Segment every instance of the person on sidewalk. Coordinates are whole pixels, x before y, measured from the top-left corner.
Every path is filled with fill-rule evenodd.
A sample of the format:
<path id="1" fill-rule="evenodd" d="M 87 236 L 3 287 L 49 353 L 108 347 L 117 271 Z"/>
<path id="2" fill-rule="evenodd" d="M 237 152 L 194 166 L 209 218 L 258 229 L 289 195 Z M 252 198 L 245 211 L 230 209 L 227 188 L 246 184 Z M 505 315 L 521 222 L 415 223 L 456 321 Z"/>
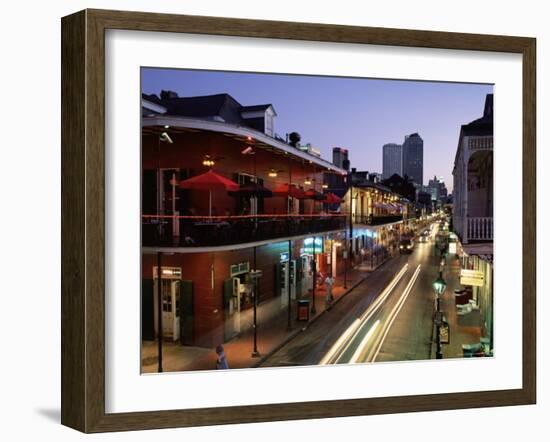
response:
<path id="1" fill-rule="evenodd" d="M 332 290 L 334 283 L 334 278 L 329 274 L 325 280 L 326 290 L 326 310 L 330 309 L 331 306 L 333 301 L 333 297 Z"/>
<path id="2" fill-rule="evenodd" d="M 216 369 L 229 369 L 228 363 L 225 354 L 224 349 L 222 345 L 218 345 L 216 348 L 217 357 L 216 364 Z"/>
<path id="3" fill-rule="evenodd" d="M 318 272 L 317 273 L 317 278 L 316 285 L 320 291 L 322 288 L 322 286 L 324 282 L 324 276 L 322 272 L 320 271 Z"/>

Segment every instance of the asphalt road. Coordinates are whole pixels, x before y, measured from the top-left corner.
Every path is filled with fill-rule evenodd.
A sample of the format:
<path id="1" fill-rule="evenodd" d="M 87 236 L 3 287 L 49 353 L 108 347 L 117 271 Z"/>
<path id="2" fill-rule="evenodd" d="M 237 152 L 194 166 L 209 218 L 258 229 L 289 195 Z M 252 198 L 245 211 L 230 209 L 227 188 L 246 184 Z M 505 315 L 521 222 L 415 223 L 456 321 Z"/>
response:
<path id="1" fill-rule="evenodd" d="M 434 298 L 432 283 L 438 276 L 439 268 L 439 258 L 434 256 L 433 243 L 420 243 L 415 246 L 414 252 L 408 257 L 407 262 L 377 299 L 350 328 L 348 334 L 340 342 L 336 342 L 332 351 L 324 358 L 323 363 L 350 363 L 429 359 L 431 354 L 432 324 L 432 316 L 434 309 Z"/>
<path id="2" fill-rule="evenodd" d="M 416 243 L 413 253 L 396 257 L 374 272 L 361 284 L 306 330 L 263 362 L 262 366 L 279 366 L 414 360 L 429 359 L 431 354 L 432 316 L 434 309 L 434 298 L 432 283 L 438 276 L 439 268 L 439 257 L 434 254 L 434 246 L 432 241 L 425 243 Z"/>

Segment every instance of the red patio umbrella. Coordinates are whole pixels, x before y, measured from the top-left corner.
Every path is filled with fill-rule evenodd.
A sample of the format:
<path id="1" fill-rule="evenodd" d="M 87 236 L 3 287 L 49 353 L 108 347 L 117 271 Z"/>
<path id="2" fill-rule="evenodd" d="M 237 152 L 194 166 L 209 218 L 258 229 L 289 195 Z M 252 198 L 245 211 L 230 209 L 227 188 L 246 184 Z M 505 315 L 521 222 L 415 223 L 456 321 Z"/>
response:
<path id="1" fill-rule="evenodd" d="M 305 193 L 305 197 L 308 199 L 312 199 L 318 201 L 322 201 L 325 199 L 325 195 L 319 192 L 312 188 L 312 189 L 307 190 Z"/>
<path id="2" fill-rule="evenodd" d="M 222 176 L 210 170 L 207 172 L 180 182 L 179 187 L 183 189 L 205 190 L 209 190 L 209 216 L 211 216 L 212 208 L 212 190 L 238 191 L 240 187 L 237 183 Z"/>
<path id="3" fill-rule="evenodd" d="M 241 185 L 238 191 L 234 192 L 233 191 L 229 191 L 230 194 L 235 196 L 254 197 L 268 198 L 273 196 L 273 192 L 269 189 L 258 183 L 251 182 L 253 183 L 245 184 Z"/>
<path id="4" fill-rule="evenodd" d="M 324 202 L 327 203 L 332 204 L 341 203 L 342 199 L 335 194 L 331 192 L 328 192 L 325 196 Z"/>
<path id="5" fill-rule="evenodd" d="M 289 190 L 288 182 L 283 184 L 277 185 L 273 191 L 273 196 L 277 196 L 281 197 L 290 196 L 299 199 L 305 199 L 306 197 L 305 193 L 294 185 L 291 185 Z"/>

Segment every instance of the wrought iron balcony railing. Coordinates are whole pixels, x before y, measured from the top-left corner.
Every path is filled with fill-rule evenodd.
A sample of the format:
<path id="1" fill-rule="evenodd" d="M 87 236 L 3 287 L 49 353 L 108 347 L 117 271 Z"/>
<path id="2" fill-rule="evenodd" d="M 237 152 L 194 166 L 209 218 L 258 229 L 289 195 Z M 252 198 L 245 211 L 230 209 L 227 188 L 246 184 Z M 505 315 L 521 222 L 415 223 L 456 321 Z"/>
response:
<path id="1" fill-rule="evenodd" d="M 352 218 L 354 223 L 358 224 L 371 225 L 371 226 L 378 225 L 388 224 L 398 222 L 404 220 L 402 215 L 358 215 L 354 215 Z"/>
<path id="2" fill-rule="evenodd" d="M 238 244 L 319 233 L 346 229 L 346 216 L 339 214 L 319 214 L 311 215 L 301 214 L 297 215 L 264 214 L 260 215 L 230 216 L 197 216 L 143 215 L 142 226 L 142 246 L 184 247 L 206 247 Z"/>
<path id="3" fill-rule="evenodd" d="M 494 232 L 493 225 L 493 217 L 467 217 L 467 228 L 466 237 L 468 241 L 492 241 Z"/>

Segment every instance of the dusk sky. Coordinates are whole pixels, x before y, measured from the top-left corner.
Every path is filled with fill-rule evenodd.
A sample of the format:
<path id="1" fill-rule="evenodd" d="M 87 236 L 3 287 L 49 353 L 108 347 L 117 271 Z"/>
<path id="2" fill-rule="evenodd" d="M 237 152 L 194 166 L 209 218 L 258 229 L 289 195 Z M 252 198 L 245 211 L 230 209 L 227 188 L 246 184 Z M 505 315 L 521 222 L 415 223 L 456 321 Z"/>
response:
<path id="1" fill-rule="evenodd" d="M 349 148 L 351 167 L 372 172 L 382 172 L 382 145 L 392 142 L 402 144 L 405 136 L 417 131 L 424 140 L 424 185 L 435 175 L 443 177 L 448 189 L 452 191 L 452 171 L 461 123 L 465 124 L 482 116 L 485 96 L 494 91 L 491 85 L 332 77 L 285 75 L 162 69 L 142 69 L 142 92 L 159 94 L 162 89 L 175 91 L 181 96 L 192 96 L 228 93 L 243 105 L 272 104 L 278 115 L 275 120 L 275 132 L 285 139 L 285 134 L 295 131 L 301 133 L 301 144 L 310 143 L 320 150 L 323 158 L 332 161 L 332 147 L 337 146 Z"/>

